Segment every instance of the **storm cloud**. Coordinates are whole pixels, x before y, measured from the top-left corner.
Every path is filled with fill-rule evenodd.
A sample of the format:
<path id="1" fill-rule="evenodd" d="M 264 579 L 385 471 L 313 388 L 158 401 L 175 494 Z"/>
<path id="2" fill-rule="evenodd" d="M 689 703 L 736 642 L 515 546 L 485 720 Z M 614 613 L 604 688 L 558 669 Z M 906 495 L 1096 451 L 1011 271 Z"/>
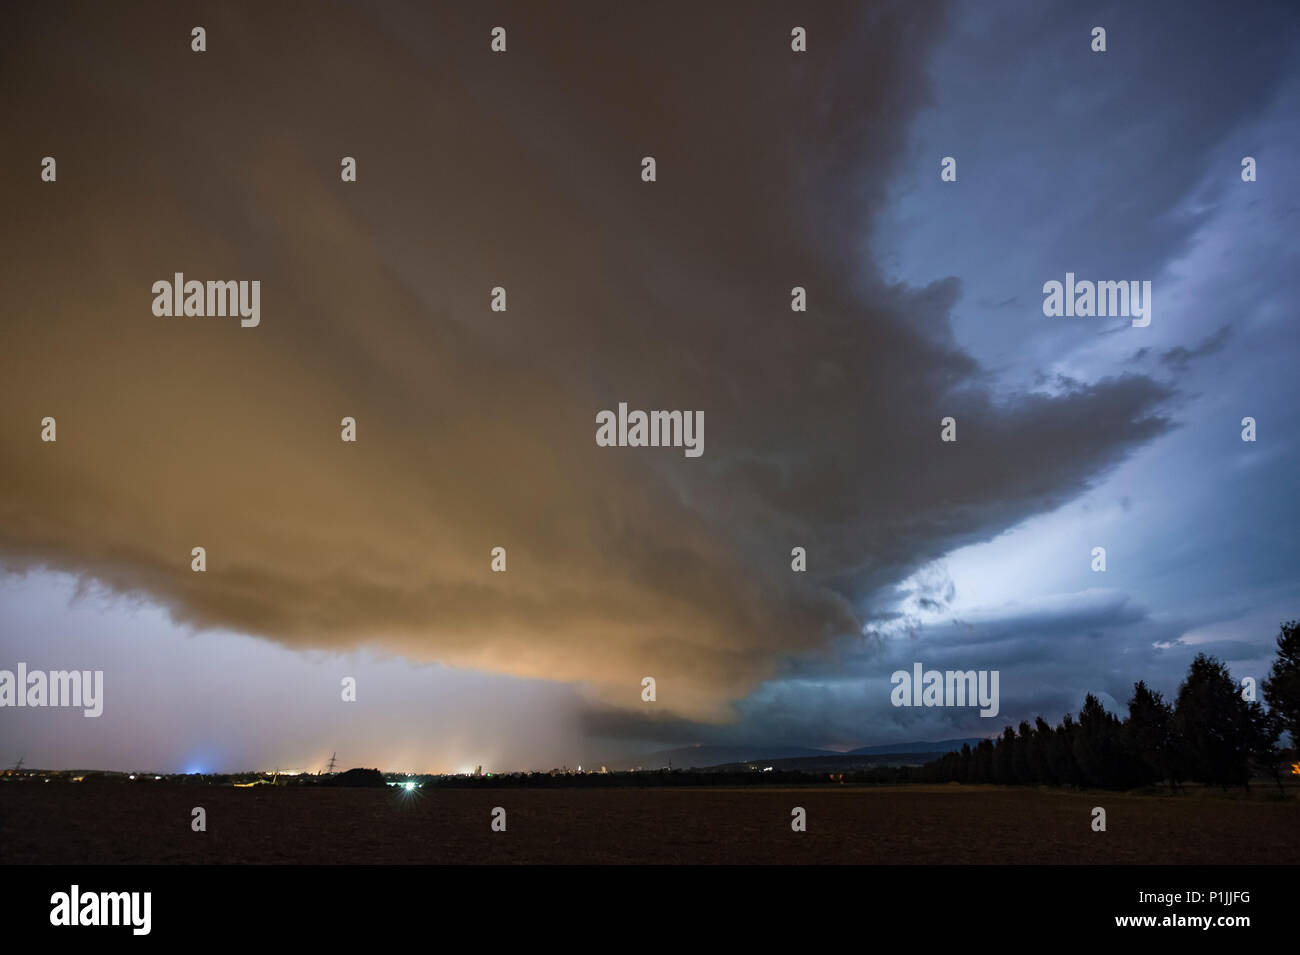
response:
<path id="1" fill-rule="evenodd" d="M 193 15 L 170 6 L 75 8 L 23 10 L 0 37 L 1 120 L 19 149 L 5 150 L 7 311 L 0 361 L 0 550 L 9 569 L 48 565 L 160 603 L 182 624 L 240 632 L 299 649 L 379 648 L 412 660 L 578 684 L 600 710 L 638 707 L 641 677 L 655 676 L 664 720 L 729 721 L 739 700 L 786 664 L 860 633 L 892 587 L 932 560 L 1078 497 L 1141 445 L 1168 431 L 1169 386 L 1139 373 L 1009 395 L 955 340 L 949 320 L 962 285 L 953 278 L 914 288 L 888 280 L 866 251 L 914 114 L 928 101 L 925 58 L 949 15 L 940 4 L 850 4 L 667 5 L 634 10 L 576 3 L 565 18 L 538 4 L 450 9 L 227 5 L 204 14 L 209 52 L 189 51 Z M 594 415 L 623 401 L 635 408 L 703 410 L 707 451 L 597 447 Z M 260 280 L 262 322 L 153 315 L 151 284 L 178 271 L 190 278 Z M 489 29 L 500 22 L 509 29 L 508 53 L 491 53 Z M 808 28 L 809 54 L 790 53 L 791 26 Z M 58 157 L 58 182 L 38 181 L 40 156 Z M 341 157 L 357 157 L 358 182 L 340 182 Z M 358 442 L 339 441 L 341 417 L 357 419 Z M 508 572 L 490 572 L 489 551 L 507 548 Z M 791 287 L 807 288 L 808 312 L 791 312 Z M 793 546 L 807 548 L 808 573 L 790 571 Z M 207 548 L 207 573 L 190 572 L 190 550 Z M 40 441 L 42 417 L 58 419 L 57 443 Z M 957 418 L 957 442 L 939 441 L 943 417 Z M 641 181 L 641 157 L 656 157 L 658 181 Z M 489 309 L 493 287 L 507 289 L 508 311 Z"/>

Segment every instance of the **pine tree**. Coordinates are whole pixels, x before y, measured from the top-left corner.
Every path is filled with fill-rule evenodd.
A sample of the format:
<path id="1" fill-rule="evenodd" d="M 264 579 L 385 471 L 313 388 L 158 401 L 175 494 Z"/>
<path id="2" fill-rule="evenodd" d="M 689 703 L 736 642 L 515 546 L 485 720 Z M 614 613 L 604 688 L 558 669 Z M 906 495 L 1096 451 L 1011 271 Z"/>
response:
<path id="1" fill-rule="evenodd" d="M 1016 780 L 1014 770 L 1014 754 L 1016 743 L 1015 732 L 1011 726 L 1007 726 L 995 745 L 995 762 L 994 767 L 996 782 L 1005 785 L 1015 784 Z"/>
<path id="2" fill-rule="evenodd" d="M 1073 755 L 1073 744 L 1077 729 L 1072 716 L 1068 713 L 1063 716 L 1061 725 L 1053 731 L 1052 744 L 1049 750 L 1049 762 L 1054 776 L 1059 784 L 1070 786 L 1084 785 L 1084 780 Z"/>
<path id="3" fill-rule="evenodd" d="M 1248 785 L 1250 773 L 1250 756 L 1256 731 L 1248 704 L 1241 697 L 1225 665 L 1214 657 L 1199 654 L 1191 665 L 1187 679 L 1180 685 L 1175 708 L 1174 723 L 1185 744 L 1192 778 L 1210 785 Z"/>
<path id="4" fill-rule="evenodd" d="M 1278 720 L 1281 729 L 1290 733 L 1292 747 L 1300 747 L 1300 619 L 1281 624 L 1281 632 L 1277 640 L 1277 656 L 1261 686 L 1268 707 Z"/>
<path id="5" fill-rule="evenodd" d="M 1124 772 L 1125 755 L 1120 741 L 1120 726 L 1116 717 L 1106 711 L 1096 696 L 1087 694 L 1073 739 L 1073 754 L 1087 785 L 1104 788 L 1112 788 L 1125 785 Z"/>
<path id="6" fill-rule="evenodd" d="M 1059 781 L 1053 772 L 1050 763 L 1049 753 L 1052 746 L 1053 728 L 1039 715 L 1035 720 L 1035 726 L 1029 749 L 1029 762 L 1033 780 L 1039 784 L 1053 785 Z"/>
<path id="7" fill-rule="evenodd" d="M 1134 685 L 1133 697 L 1128 702 L 1129 716 L 1124 725 L 1125 745 L 1136 760 L 1139 784 L 1168 780 L 1176 791 L 1183 775 L 1176 744 L 1172 709 L 1159 692 L 1150 690 L 1142 680 Z"/>
<path id="8" fill-rule="evenodd" d="M 1286 792 L 1282 782 L 1283 774 L 1283 751 L 1276 745 L 1283 729 L 1283 722 L 1278 713 L 1264 709 L 1259 702 L 1248 703 L 1251 726 L 1249 753 L 1249 763 L 1252 768 L 1273 779 L 1277 786 L 1281 795 L 1285 798 Z"/>
<path id="9" fill-rule="evenodd" d="M 1028 721 L 1022 721 L 1019 725 L 1019 733 L 1013 754 L 1013 773 L 1018 784 L 1033 784 L 1037 781 L 1030 766 L 1029 757 L 1029 752 L 1033 744 L 1033 731 Z"/>

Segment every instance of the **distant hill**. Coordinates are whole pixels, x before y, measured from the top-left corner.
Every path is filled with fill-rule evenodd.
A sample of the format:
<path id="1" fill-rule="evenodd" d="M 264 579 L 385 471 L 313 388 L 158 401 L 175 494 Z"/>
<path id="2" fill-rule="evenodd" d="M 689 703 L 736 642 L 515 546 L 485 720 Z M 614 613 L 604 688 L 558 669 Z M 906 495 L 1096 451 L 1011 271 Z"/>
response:
<path id="1" fill-rule="evenodd" d="M 921 766 L 940 758 L 944 753 L 936 752 L 915 753 L 841 754 L 782 759 L 766 759 L 718 765 L 705 769 L 717 772 L 740 772 L 767 769 L 813 773 L 838 773 L 863 771 L 881 767 Z"/>
<path id="2" fill-rule="evenodd" d="M 798 759 L 901 755 L 928 754 L 931 758 L 960 749 L 963 744 L 978 745 L 982 737 L 930 741 L 918 741 L 856 748 L 847 753 L 799 746 L 734 746 L 702 745 L 657 751 L 640 756 L 605 762 L 610 770 L 627 770 L 639 767 L 647 771 L 662 769 L 670 765 L 675 769 L 705 768 L 759 762 L 770 765 L 777 761 Z M 868 765 L 884 765 L 878 761 L 873 761 Z"/>
<path id="3" fill-rule="evenodd" d="M 353 768 L 343 773 L 330 777 L 323 777 L 319 784 L 323 786 L 346 787 L 366 787 L 383 788 L 386 784 L 383 774 L 378 769 Z"/>
<path id="4" fill-rule="evenodd" d="M 841 755 L 832 751 L 803 747 L 743 747 L 698 745 L 654 752 L 639 756 L 610 761 L 605 764 L 612 770 L 628 770 L 640 767 L 645 770 L 657 770 L 670 765 L 675 769 L 703 768 L 726 763 L 738 763 L 762 759 L 789 758 Z"/>
<path id="5" fill-rule="evenodd" d="M 964 744 L 968 744 L 973 748 L 984 740 L 980 737 L 931 741 L 919 741 L 857 748 L 849 751 L 848 755 L 866 755 L 900 753 L 945 753 L 960 750 Z"/>

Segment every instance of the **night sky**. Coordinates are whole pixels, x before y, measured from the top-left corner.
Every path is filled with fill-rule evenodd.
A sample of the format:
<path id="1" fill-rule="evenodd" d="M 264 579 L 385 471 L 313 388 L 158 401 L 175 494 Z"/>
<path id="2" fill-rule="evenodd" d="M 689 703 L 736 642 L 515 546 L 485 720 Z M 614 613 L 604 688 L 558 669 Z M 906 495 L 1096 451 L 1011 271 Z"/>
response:
<path id="1" fill-rule="evenodd" d="M 1300 270 L 1300 11 L 1291 3 L 994 3 L 477 4 L 16 4 L 0 34 L 0 262 L 0 669 L 103 669 L 105 710 L 0 709 L 0 765 L 200 771 L 361 765 L 393 770 L 548 769 L 699 742 L 832 748 L 999 733 L 1007 723 L 1077 711 L 1087 691 L 1121 714 L 1136 679 L 1171 694 L 1196 652 L 1217 654 L 1238 676 L 1264 677 L 1280 621 L 1300 616 L 1300 411 L 1294 398 Z M 1001 671 L 1001 713 L 892 707 L 890 673 L 910 666 Z M 703 410 L 705 450 L 597 447 L 595 415 L 618 407 Z M 151 285 L 178 272 L 197 280 L 260 280 L 261 321 L 154 315 Z M 1083 279 L 1151 281 L 1152 319 L 1044 316 L 1042 286 L 1070 272 Z M 791 287 L 807 288 L 807 312 L 791 312 Z M 41 442 L 42 417 L 57 418 L 58 442 Z M 341 678 L 357 679 L 357 703 L 340 701 Z M 340 441 L 342 417 L 357 419 L 357 443 Z M 57 182 L 40 181 L 43 156 L 57 158 Z M 957 418 L 957 442 L 940 442 L 943 417 Z M 356 157 L 357 182 L 340 181 L 343 156 Z M 807 548 L 808 572 L 791 572 L 794 546 Z M 790 50 L 794 26 L 807 28 L 807 53 Z M 656 157 L 657 181 L 641 181 L 642 156 Z M 657 679 L 657 701 L 641 702 L 642 677 Z M 202 545 L 209 569 L 191 572 L 191 547 Z M 1092 52 L 1092 27 L 1107 29 L 1107 52 Z M 496 25 L 507 28 L 507 52 L 489 49 Z M 202 25 L 208 51 L 191 51 L 191 28 Z M 1241 180 L 1244 156 L 1257 159 L 1257 182 Z M 489 567 L 496 546 L 508 550 L 505 574 Z M 1241 441 L 1243 417 L 1257 420 L 1257 441 Z M 1106 572 L 1091 570 L 1093 547 L 1107 549 Z"/>

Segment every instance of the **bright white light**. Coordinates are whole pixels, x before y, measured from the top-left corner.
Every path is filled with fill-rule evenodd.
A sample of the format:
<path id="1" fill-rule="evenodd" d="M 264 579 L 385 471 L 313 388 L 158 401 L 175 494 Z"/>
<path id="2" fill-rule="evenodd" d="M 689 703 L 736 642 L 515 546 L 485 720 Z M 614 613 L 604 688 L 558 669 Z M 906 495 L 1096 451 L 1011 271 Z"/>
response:
<path id="1" fill-rule="evenodd" d="M 403 784 L 406 791 L 412 791 L 415 787 L 416 784 L 412 781 L 408 781 Z"/>

